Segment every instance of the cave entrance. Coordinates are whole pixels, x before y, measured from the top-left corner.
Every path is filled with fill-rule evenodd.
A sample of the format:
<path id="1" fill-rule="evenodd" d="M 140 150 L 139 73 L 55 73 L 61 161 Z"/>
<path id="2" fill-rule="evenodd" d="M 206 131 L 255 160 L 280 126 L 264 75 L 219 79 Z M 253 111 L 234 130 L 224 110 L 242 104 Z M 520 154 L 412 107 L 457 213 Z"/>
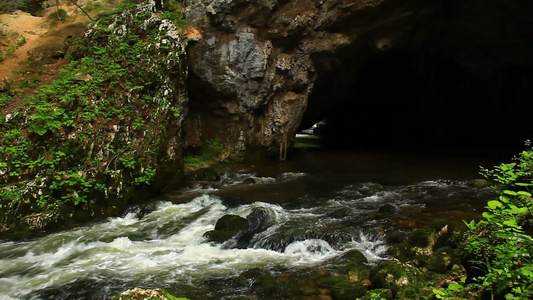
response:
<path id="1" fill-rule="evenodd" d="M 384 150 L 420 149 L 439 147 L 474 148 L 490 148 L 521 147 L 525 139 L 531 138 L 529 113 L 533 111 L 533 88 L 531 84 L 533 77 L 533 68 L 517 65 L 489 66 L 490 72 L 475 66 L 470 66 L 445 53 L 436 52 L 431 49 L 415 49 L 404 47 L 393 47 L 386 49 L 369 48 L 349 49 L 335 57 L 335 67 L 318 62 L 318 77 L 313 91 L 309 98 L 308 109 L 300 128 L 307 128 L 319 121 L 325 120 L 327 124 L 321 132 L 325 148 L 341 149 Z"/>

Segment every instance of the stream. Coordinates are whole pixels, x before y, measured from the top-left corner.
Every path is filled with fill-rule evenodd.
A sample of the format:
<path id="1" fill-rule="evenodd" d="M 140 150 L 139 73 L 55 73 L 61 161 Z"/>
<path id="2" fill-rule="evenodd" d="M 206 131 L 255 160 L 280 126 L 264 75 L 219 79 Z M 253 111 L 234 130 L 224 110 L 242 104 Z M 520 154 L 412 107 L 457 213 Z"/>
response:
<path id="1" fill-rule="evenodd" d="M 407 231 L 441 220 L 452 222 L 478 217 L 485 202 L 493 197 L 492 190 L 480 183 L 479 166 L 491 167 L 499 161 L 493 157 L 483 157 L 478 154 L 462 154 L 354 153 L 305 151 L 284 162 L 269 161 L 250 165 L 228 164 L 215 167 L 223 175 L 219 182 L 202 183 L 190 188 L 168 194 L 144 206 L 132 207 L 121 217 L 23 242 L 0 242 L 0 299 L 105 299 L 131 288 L 164 288 L 177 295 L 197 299 L 231 299 L 235 296 L 257 296 L 254 284 L 256 277 L 267 273 L 286 274 L 298 277 L 312 276 L 316 270 L 333 270 L 347 263 L 343 256 L 355 250 L 361 251 L 372 265 L 387 258 L 387 234 L 395 230 Z M 269 227 L 251 237 L 246 247 L 232 247 L 231 243 L 215 244 L 207 241 L 203 234 L 213 229 L 218 219 L 227 214 L 247 217 L 256 208 L 268 213 Z"/>

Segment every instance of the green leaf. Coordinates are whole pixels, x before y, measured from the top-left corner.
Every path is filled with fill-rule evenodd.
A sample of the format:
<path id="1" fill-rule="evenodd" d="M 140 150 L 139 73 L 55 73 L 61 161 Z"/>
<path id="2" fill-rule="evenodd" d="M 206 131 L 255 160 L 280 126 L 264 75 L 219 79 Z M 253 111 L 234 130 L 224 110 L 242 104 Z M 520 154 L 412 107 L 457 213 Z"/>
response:
<path id="1" fill-rule="evenodd" d="M 454 284 L 456 283 L 448 285 L 447 290 L 456 292 L 463 291 L 464 289 L 464 287 L 462 285 L 458 284 Z"/>
<path id="2" fill-rule="evenodd" d="M 510 199 L 510 197 L 506 195 L 502 195 L 498 198 L 502 201 L 501 202 L 505 203 L 509 203 Z"/>
<path id="3" fill-rule="evenodd" d="M 509 219 L 511 220 L 507 220 L 502 223 L 505 225 L 511 227 L 517 227 L 517 223 L 515 219 Z"/>
<path id="4" fill-rule="evenodd" d="M 514 196 L 518 195 L 517 194 L 516 192 L 509 190 L 504 190 L 503 193 Z"/>
<path id="5" fill-rule="evenodd" d="M 487 219 L 490 219 L 488 220 L 492 219 L 493 215 L 494 216 L 493 214 L 488 212 L 485 212 L 481 215 Z"/>
<path id="6" fill-rule="evenodd" d="M 500 207 L 504 207 L 503 206 L 501 202 L 496 200 L 493 200 L 488 202 L 488 207 L 491 209 L 495 209 Z"/>
<path id="7" fill-rule="evenodd" d="M 528 196 L 526 197 L 531 197 L 532 195 L 531 193 L 524 191 L 518 191 L 517 194 L 519 195 Z"/>

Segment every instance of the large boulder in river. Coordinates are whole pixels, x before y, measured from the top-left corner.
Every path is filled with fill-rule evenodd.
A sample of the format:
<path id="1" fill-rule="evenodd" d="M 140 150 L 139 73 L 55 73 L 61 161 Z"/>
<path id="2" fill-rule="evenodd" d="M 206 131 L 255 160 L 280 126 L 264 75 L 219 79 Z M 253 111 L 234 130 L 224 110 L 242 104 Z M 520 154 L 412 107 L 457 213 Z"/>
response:
<path id="1" fill-rule="evenodd" d="M 206 232 L 204 235 L 210 241 L 218 243 L 230 242 L 223 245 L 227 248 L 239 248 L 243 249 L 249 247 L 254 235 L 263 231 L 273 225 L 273 220 L 268 212 L 268 210 L 264 208 L 254 208 L 247 217 L 246 219 L 236 215 L 226 215 L 219 219 L 216 224 L 214 230 Z"/>
<path id="2" fill-rule="evenodd" d="M 254 208 L 251 212 L 247 217 L 247 226 L 245 230 L 239 233 L 239 234 L 236 238 L 236 248 L 245 248 L 249 247 L 252 240 L 255 235 L 265 230 L 269 227 L 273 225 L 273 219 L 270 215 L 267 209 L 259 207 L 260 208 Z"/>
<path id="3" fill-rule="evenodd" d="M 242 230 L 246 229 L 248 223 L 247 219 L 241 217 L 236 215 L 225 215 L 218 220 L 215 226 L 214 230 L 206 232 L 204 236 L 210 241 L 218 243 L 222 243 L 228 240 L 236 235 Z"/>

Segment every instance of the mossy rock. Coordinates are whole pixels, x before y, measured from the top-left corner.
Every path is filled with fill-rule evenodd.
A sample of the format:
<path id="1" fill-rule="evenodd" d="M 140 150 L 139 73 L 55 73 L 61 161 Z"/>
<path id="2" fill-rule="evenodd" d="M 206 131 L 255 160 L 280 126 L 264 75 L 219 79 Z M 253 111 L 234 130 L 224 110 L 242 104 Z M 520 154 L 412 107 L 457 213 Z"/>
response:
<path id="1" fill-rule="evenodd" d="M 383 300 L 392 300 L 394 297 L 392 291 L 389 289 L 372 289 L 374 290 L 369 290 L 362 299 L 363 300 L 373 300 L 378 299 Z"/>
<path id="2" fill-rule="evenodd" d="M 216 181 L 220 180 L 220 175 L 213 168 L 207 167 L 205 168 L 201 168 L 196 170 L 189 173 L 189 177 L 191 180 L 200 181 Z"/>
<path id="3" fill-rule="evenodd" d="M 424 280 L 420 282 L 417 282 L 411 285 L 406 286 L 398 291 L 394 299 L 411 300 L 420 300 L 433 299 L 434 295 L 432 287 L 428 286 L 430 284 L 424 284 Z"/>
<path id="4" fill-rule="evenodd" d="M 112 296 L 112 300 L 190 300 L 186 298 L 179 298 L 172 295 L 163 289 L 147 290 L 136 288 L 135 289 L 129 290 L 113 297 Z"/>
<path id="5" fill-rule="evenodd" d="M 431 241 L 430 239 L 431 237 L 435 232 L 433 229 L 429 228 L 421 228 L 423 229 L 418 229 L 412 232 L 409 237 L 408 240 L 408 244 L 412 246 L 417 247 L 423 248 L 429 246 Z"/>
<path id="6" fill-rule="evenodd" d="M 264 274 L 256 278 L 255 284 L 256 292 L 260 295 L 262 299 L 282 299 L 288 297 L 288 292 L 285 284 L 278 281 L 278 279 L 270 274 Z"/>
<path id="7" fill-rule="evenodd" d="M 389 289 L 393 294 L 395 299 L 430 299 L 433 294 L 431 286 L 434 285 L 434 278 L 425 274 L 415 267 L 396 261 L 389 261 L 380 264 L 371 271 L 372 288 L 377 289 Z"/>
<path id="8" fill-rule="evenodd" d="M 357 250 L 352 250 L 354 251 L 350 251 L 343 255 L 342 257 L 350 262 L 356 263 L 359 264 L 363 264 L 368 262 L 367 258 L 364 255 L 361 251 Z"/>
<path id="9" fill-rule="evenodd" d="M 218 243 L 222 243 L 228 240 L 237 234 L 238 232 L 247 228 L 248 220 L 239 216 L 235 215 L 225 215 L 217 221 L 214 230 L 206 232 L 204 235 L 209 241 Z"/>
<path id="10" fill-rule="evenodd" d="M 331 295 L 334 300 L 350 300 L 362 297 L 367 293 L 367 289 L 362 283 L 358 282 L 352 282 L 345 276 L 340 277 L 338 282 L 331 287 Z"/>
<path id="11" fill-rule="evenodd" d="M 403 242 L 395 244 L 388 249 L 387 252 L 389 255 L 401 261 L 409 261 L 414 260 L 416 256 L 416 252 L 412 250 L 414 249 L 413 248 L 406 239 Z"/>
<path id="12" fill-rule="evenodd" d="M 415 268 L 397 261 L 390 261 L 384 262 L 375 267 L 371 271 L 370 277 L 373 288 L 377 288 L 390 289 L 393 293 L 397 293 L 403 287 L 410 285 L 419 280 L 419 271 Z"/>
<path id="13" fill-rule="evenodd" d="M 394 231 L 387 233 L 386 238 L 387 243 L 392 245 L 400 243 L 406 241 L 409 235 L 405 232 L 403 231 L 397 230 L 395 231 Z"/>
<path id="14" fill-rule="evenodd" d="M 441 274 L 443 274 L 450 270 L 452 266 L 460 264 L 460 260 L 456 253 L 454 249 L 450 247 L 444 247 L 437 249 L 434 253 L 430 258 L 427 264 L 428 271 L 432 271 Z"/>
<path id="15" fill-rule="evenodd" d="M 326 288 L 330 288 L 334 286 L 340 279 L 341 276 L 326 276 L 328 277 L 323 277 L 317 280 L 317 284 L 319 287 Z"/>

